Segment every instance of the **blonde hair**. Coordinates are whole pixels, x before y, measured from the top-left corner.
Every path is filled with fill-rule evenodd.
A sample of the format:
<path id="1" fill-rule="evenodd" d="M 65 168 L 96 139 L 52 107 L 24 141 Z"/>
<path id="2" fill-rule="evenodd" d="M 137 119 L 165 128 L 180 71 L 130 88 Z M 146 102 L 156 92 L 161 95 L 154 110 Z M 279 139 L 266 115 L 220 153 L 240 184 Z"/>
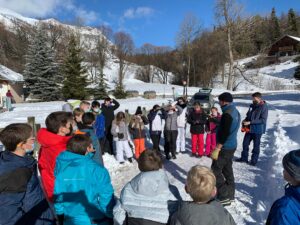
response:
<path id="1" fill-rule="evenodd" d="M 215 188 L 216 184 L 216 179 L 213 173 L 208 167 L 202 166 L 197 165 L 197 166 L 192 167 L 188 173 L 187 182 L 186 187 L 188 192 L 192 198 L 195 202 L 207 202 L 212 198 L 212 194 Z"/>

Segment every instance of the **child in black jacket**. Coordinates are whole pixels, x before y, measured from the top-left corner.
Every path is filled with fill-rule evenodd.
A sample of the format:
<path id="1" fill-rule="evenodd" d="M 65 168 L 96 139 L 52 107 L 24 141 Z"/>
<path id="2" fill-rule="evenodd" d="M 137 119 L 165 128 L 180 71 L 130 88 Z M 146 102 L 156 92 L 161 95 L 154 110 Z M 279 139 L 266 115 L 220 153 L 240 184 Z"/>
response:
<path id="1" fill-rule="evenodd" d="M 204 153 L 204 141 L 205 127 L 207 123 L 207 116 L 203 110 L 202 110 L 200 105 L 197 101 L 194 105 L 194 109 L 189 113 L 187 121 L 191 126 L 190 125 L 190 130 L 192 138 L 192 155 L 196 156 L 197 153 L 199 155 L 198 156 L 202 157 Z"/>

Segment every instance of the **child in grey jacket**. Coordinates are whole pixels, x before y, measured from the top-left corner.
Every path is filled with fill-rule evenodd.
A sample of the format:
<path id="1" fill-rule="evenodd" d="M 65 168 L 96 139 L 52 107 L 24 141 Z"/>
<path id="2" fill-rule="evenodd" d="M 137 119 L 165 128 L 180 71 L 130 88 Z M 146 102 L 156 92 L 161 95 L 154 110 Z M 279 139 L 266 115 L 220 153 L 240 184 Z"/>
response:
<path id="1" fill-rule="evenodd" d="M 182 202 L 178 210 L 172 217 L 171 221 L 171 225 L 236 225 L 232 217 L 226 209 L 218 202 L 214 199 L 216 195 L 216 179 L 214 175 L 210 169 L 206 167 L 202 166 L 194 166 L 189 172 L 187 177 L 186 190 L 190 195 L 193 200 L 192 202 Z"/>
<path id="2" fill-rule="evenodd" d="M 134 224 L 142 225 L 166 225 L 168 222 L 171 215 L 177 210 L 178 204 L 178 200 L 181 200 L 180 194 L 175 186 L 170 185 L 166 172 L 162 168 L 162 161 L 159 154 L 156 150 L 145 150 L 140 156 L 138 160 L 138 165 L 141 172 L 127 184 L 126 184 L 121 193 L 120 199 L 114 209 L 114 225 L 136 225 Z"/>
<path id="3" fill-rule="evenodd" d="M 167 161 L 171 159 L 170 153 L 172 154 L 172 158 L 176 160 L 176 145 L 178 133 L 178 129 L 177 120 L 178 118 L 181 114 L 183 110 L 182 109 L 179 105 L 168 105 L 163 112 L 163 116 L 165 120 L 164 136 L 165 140 L 165 144 L 164 149 Z"/>

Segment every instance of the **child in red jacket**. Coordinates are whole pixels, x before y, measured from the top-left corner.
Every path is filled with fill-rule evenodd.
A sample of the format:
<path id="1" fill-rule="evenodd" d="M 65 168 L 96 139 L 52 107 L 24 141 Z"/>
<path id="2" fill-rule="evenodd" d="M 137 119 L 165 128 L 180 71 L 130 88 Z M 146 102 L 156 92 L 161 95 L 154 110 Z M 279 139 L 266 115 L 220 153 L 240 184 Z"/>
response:
<path id="1" fill-rule="evenodd" d="M 37 139 L 41 146 L 40 150 L 39 155 L 38 165 L 41 176 L 42 183 L 49 201 L 53 202 L 54 180 L 54 172 L 56 160 L 57 156 L 63 151 L 66 150 L 66 146 L 69 139 L 72 132 L 73 115 L 69 112 L 54 112 L 49 115 L 46 119 L 46 128 L 40 129 L 37 135 Z"/>
<path id="2" fill-rule="evenodd" d="M 211 112 L 211 114 L 209 118 L 207 127 L 206 146 L 206 153 L 204 153 L 208 156 L 210 156 L 211 152 L 215 149 L 216 145 L 216 131 L 221 119 L 221 116 L 216 107 L 212 107 Z"/>

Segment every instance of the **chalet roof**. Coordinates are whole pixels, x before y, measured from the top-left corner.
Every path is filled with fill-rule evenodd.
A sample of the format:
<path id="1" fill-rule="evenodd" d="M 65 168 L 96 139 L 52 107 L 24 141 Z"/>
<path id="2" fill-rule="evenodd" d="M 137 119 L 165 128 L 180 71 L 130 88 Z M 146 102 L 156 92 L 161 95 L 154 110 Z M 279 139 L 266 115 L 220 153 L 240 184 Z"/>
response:
<path id="1" fill-rule="evenodd" d="M 289 37 L 299 42 L 300 42 L 300 37 L 290 36 L 292 35 L 286 35 Z"/>
<path id="2" fill-rule="evenodd" d="M 0 80 L 2 80 L 14 82 L 23 82 L 24 80 L 23 75 L 20 74 L 2 65 L 0 65 Z"/>

